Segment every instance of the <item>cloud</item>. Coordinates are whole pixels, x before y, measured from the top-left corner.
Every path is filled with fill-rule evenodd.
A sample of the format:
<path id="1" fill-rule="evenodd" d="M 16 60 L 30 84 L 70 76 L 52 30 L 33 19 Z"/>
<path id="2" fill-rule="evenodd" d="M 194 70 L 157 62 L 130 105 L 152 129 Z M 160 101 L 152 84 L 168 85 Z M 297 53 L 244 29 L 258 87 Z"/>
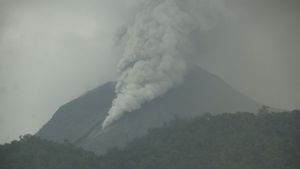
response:
<path id="1" fill-rule="evenodd" d="M 189 61 L 189 52 L 185 53 L 187 45 L 189 42 L 189 36 L 195 29 L 203 33 L 213 28 L 224 12 L 223 0 L 214 1 L 210 0 L 204 1 L 189 0 L 186 4 L 175 0 L 163 0 L 161 1 L 148 1 L 141 7 L 140 11 L 136 14 L 134 19 L 125 29 L 122 35 L 120 44 L 123 45 L 122 56 L 119 63 L 119 68 L 121 75 L 117 82 L 115 91 L 117 96 L 113 101 L 112 106 L 108 113 L 107 117 L 102 124 L 103 128 L 107 127 L 113 122 L 121 117 L 124 113 L 139 109 L 143 104 L 163 95 L 171 88 L 182 81 L 183 77 L 187 70 L 187 65 Z"/>
<path id="2" fill-rule="evenodd" d="M 59 106 L 80 95 L 86 91 L 116 77 L 117 72 L 116 63 L 122 56 L 122 45 L 118 48 L 111 49 L 115 32 L 124 22 L 131 24 L 133 16 L 139 9 L 140 0 L 75 0 L 53 0 L 49 1 L 31 0 L 0 0 L 0 88 L 5 88 L 5 92 L 0 95 L 0 115 L 5 122 L 1 123 L 0 142 L 8 141 L 26 133 L 34 133 L 48 120 Z M 224 4 L 220 3 L 213 5 L 213 9 L 218 9 L 221 13 L 228 10 L 221 7 L 225 4 L 233 14 L 226 14 L 230 17 L 238 17 L 235 23 L 228 20 L 219 22 L 202 33 L 196 29 L 190 35 L 187 43 L 179 45 L 181 51 L 204 68 L 220 76 L 237 89 L 260 102 L 276 107 L 290 109 L 299 108 L 300 100 L 299 55 L 299 2 L 295 0 L 282 1 L 276 0 L 224 0 Z M 177 2 L 183 11 L 189 11 L 190 15 L 197 16 L 199 4 L 204 1 L 187 0 Z M 196 16 L 197 22 L 203 18 Z M 133 64 L 124 64 L 130 67 Z M 211 18 L 211 14 L 206 16 Z"/>
<path id="3" fill-rule="evenodd" d="M 197 63 L 212 72 L 219 75 L 236 88 L 262 103 L 275 107 L 288 109 L 299 107 L 299 85 L 300 80 L 295 73 L 298 68 L 291 62 L 299 63 L 299 57 L 300 52 L 298 48 L 300 40 L 298 32 L 299 24 L 298 18 L 299 14 L 295 7 L 300 5 L 295 1 L 282 2 L 273 0 L 263 2 L 257 1 L 214 0 L 200 1 L 195 0 L 181 1 L 163 0 L 161 1 L 150 1 L 140 9 L 125 31 L 123 44 L 124 48 L 119 65 L 121 73 L 116 89 L 116 97 L 106 119 L 103 124 L 103 129 L 119 118 L 125 113 L 138 109 L 145 103 L 162 95 L 170 88 L 177 84 L 184 74 L 188 62 Z M 172 63 L 172 67 L 157 68 L 163 61 L 165 56 L 169 57 L 166 62 Z M 165 41 L 164 37 L 171 34 L 171 38 Z M 181 68 L 176 70 L 177 64 Z M 175 72 L 176 76 L 171 75 Z"/>
<path id="4" fill-rule="evenodd" d="M 0 137 L 0 142 L 18 138 L 19 134 L 34 133 L 49 119 L 59 106 L 95 87 L 112 79 L 116 76 L 116 70 L 114 66 L 118 58 L 114 56 L 113 52 L 111 49 L 116 28 L 121 24 L 126 15 L 122 8 L 127 6 L 122 3 L 124 2 L 115 0 L 95 1 L 36 1 L 38 0 L 22 1 L 13 0 L 11 1 L 0 1 L 0 79 L 2 88 L 6 88 L 6 92 L 0 95 L 0 115 L 5 119 L 6 123 L 2 124 L 2 131 Z M 118 10 L 119 5 L 123 7 Z"/>

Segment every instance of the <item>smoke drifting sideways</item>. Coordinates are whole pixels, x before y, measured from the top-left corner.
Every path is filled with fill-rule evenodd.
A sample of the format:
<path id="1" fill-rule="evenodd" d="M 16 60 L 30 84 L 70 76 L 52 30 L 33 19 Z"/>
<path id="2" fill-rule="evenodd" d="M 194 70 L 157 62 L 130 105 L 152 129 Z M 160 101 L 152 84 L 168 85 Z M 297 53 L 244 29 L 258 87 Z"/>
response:
<path id="1" fill-rule="evenodd" d="M 102 128 L 104 129 L 120 118 L 125 113 L 140 109 L 143 104 L 165 94 L 169 89 L 183 81 L 183 78 L 187 71 L 190 63 L 191 57 L 189 54 L 189 37 L 192 32 L 196 30 L 204 32 L 211 29 L 224 16 L 225 6 L 222 0 L 188 0 L 183 2 L 179 0 L 150 0 L 143 3 L 132 21 L 125 25 L 118 34 L 117 43 L 120 49 L 121 58 L 118 67 L 121 74 L 117 82 L 115 90 L 116 96 L 106 118 L 102 124 Z"/>

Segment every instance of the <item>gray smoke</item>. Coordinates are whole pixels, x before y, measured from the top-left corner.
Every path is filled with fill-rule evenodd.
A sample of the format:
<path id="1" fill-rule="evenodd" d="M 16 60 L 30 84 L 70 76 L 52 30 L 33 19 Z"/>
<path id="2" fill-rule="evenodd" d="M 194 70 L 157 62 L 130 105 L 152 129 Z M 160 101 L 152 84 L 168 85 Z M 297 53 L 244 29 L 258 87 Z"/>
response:
<path id="1" fill-rule="evenodd" d="M 183 48 L 187 48 L 188 38 L 192 31 L 201 29 L 202 31 L 209 30 L 214 24 L 223 8 L 222 0 L 190 0 L 183 3 L 178 0 L 149 0 L 143 4 L 142 8 L 136 15 L 133 21 L 123 28 L 120 34 L 119 39 L 123 54 L 118 66 L 121 73 L 115 89 L 116 97 L 113 101 L 107 116 L 102 125 L 103 129 L 118 119 L 126 112 L 130 112 L 138 109 L 145 103 L 165 94 L 171 88 L 182 81 L 187 69 L 189 54 L 185 53 Z"/>

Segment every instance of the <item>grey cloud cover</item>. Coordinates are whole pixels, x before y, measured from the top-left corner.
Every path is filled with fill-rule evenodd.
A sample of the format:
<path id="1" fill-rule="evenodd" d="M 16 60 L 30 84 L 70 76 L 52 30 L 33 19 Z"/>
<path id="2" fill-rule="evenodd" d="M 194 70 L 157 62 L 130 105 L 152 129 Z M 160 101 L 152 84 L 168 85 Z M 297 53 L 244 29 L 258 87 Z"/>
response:
<path id="1" fill-rule="evenodd" d="M 80 0 L 75 1 L 65 0 L 45 1 L 31 0 L 26 1 L 16 0 L 0 0 L 0 142 L 5 142 L 16 138 L 22 134 L 35 132 L 46 122 L 60 105 L 101 84 L 117 77 L 116 65 L 120 57 L 119 52 L 116 48 L 112 51 L 114 33 L 124 22 L 128 22 L 137 9 L 140 0 L 123 1 L 119 0 L 86 1 Z M 268 0 L 262 2 L 257 0 L 226 0 L 225 4 L 239 17 L 235 23 L 224 22 L 203 34 L 196 30 L 191 38 L 195 46 L 189 52 L 198 64 L 211 72 L 220 76 L 237 89 L 260 102 L 283 109 L 291 109 L 300 108 L 300 79 L 298 74 L 300 61 L 299 54 L 299 5 L 297 1 L 290 0 L 286 1 Z M 179 1 L 187 10 L 191 7 L 187 1 Z"/>
<path id="2" fill-rule="evenodd" d="M 121 117 L 124 113 L 139 109 L 145 103 L 165 94 L 171 88 L 182 81 L 184 75 L 187 70 L 189 59 L 189 54 L 182 51 L 189 51 L 184 49 L 185 44 L 189 43 L 189 36 L 193 30 L 197 30 L 203 33 L 210 29 L 225 15 L 224 10 L 223 0 L 209 0 L 201 1 L 193 0 L 185 1 L 186 4 L 182 4 L 179 0 L 151 0 L 144 3 L 139 11 L 135 16 L 133 21 L 129 23 L 122 35 L 120 44 L 124 47 L 120 54 L 122 57 L 119 63 L 119 68 L 121 75 L 117 82 L 115 91 L 117 96 L 113 101 L 112 106 L 108 113 L 108 115 L 102 125 L 104 129 L 113 122 Z"/>
<path id="3" fill-rule="evenodd" d="M 121 17 L 117 14 L 121 14 L 124 7 L 120 1 L 32 1 L 6 1 L 0 0 L 1 13 L 0 28 L 0 86 L 1 90 L 0 99 L 0 113 L 2 120 L 0 124 L 0 141 L 3 142 L 16 138 L 22 134 L 35 132 L 46 122 L 60 105 L 109 80 L 116 76 L 116 72 L 114 67 L 117 58 L 113 56 L 110 48 L 115 31 L 122 22 Z M 119 8 L 117 4 L 123 7 Z"/>

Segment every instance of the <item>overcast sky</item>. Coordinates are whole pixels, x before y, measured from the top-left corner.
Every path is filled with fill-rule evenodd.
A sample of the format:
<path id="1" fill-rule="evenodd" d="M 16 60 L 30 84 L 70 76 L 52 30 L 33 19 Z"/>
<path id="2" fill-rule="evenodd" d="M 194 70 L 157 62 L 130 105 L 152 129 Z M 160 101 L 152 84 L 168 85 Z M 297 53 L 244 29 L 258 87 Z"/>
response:
<path id="1" fill-rule="evenodd" d="M 48 121 L 59 106 L 104 83 L 117 77 L 116 65 L 118 58 L 112 50 L 114 34 L 121 25 L 127 21 L 134 12 L 139 1 L 135 0 L 126 1 L 122 0 L 83 0 L 79 1 L 61 0 L 42 1 L 34 0 L 0 0 L 0 143 L 12 140 L 23 134 L 36 132 L 42 125 Z M 204 37 L 206 41 L 198 44 L 208 46 L 205 52 L 199 45 L 199 56 L 197 60 L 198 64 L 209 71 L 220 76 L 236 89 L 259 102 L 281 109 L 300 109 L 300 48 L 299 6 L 296 1 L 288 0 L 285 5 L 275 0 L 268 0 L 263 3 L 229 0 L 233 11 L 239 14 L 239 22 L 216 31 Z"/>

